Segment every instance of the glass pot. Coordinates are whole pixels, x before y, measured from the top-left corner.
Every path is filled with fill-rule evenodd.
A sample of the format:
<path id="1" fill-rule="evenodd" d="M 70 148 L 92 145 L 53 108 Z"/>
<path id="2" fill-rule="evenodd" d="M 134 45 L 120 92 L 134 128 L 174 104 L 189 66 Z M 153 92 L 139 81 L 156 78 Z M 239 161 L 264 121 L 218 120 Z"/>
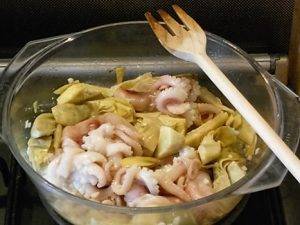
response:
<path id="1" fill-rule="evenodd" d="M 64 84 L 69 77 L 85 82 L 89 82 L 109 86 L 115 84 L 114 68 L 123 65 L 126 69 L 126 78 L 132 78 L 142 73 L 151 71 L 157 74 L 175 74 L 189 72 L 197 74 L 200 83 L 212 90 L 218 95 L 222 96 L 214 86 L 197 66 L 177 59 L 172 56 L 162 48 L 149 27 L 144 21 L 112 24 L 94 28 L 77 33 L 30 42 L 15 56 L 1 77 L 1 109 L 2 113 L 1 136 L 3 140 L 9 147 L 14 156 L 38 189 L 40 197 L 48 208 L 53 210 L 66 220 L 74 224 L 126 224 L 130 225 L 139 224 L 212 224 L 224 217 L 235 207 L 245 194 L 277 186 L 281 183 L 287 171 L 265 145 L 260 140 L 258 144 L 261 150 L 249 164 L 246 176 L 229 187 L 214 194 L 198 200 L 164 207 L 136 208 L 109 206 L 90 201 L 68 193 L 58 188 L 45 180 L 36 172 L 31 167 L 26 154 L 26 145 L 29 135 L 29 129 L 24 128 L 25 121 L 33 121 L 34 115 L 32 104 L 37 100 L 40 110 L 47 112 L 55 103 L 52 92 L 55 88 Z M 300 135 L 300 109 L 298 96 L 291 91 L 265 71 L 246 53 L 231 43 L 215 35 L 207 33 L 208 41 L 207 52 L 222 70 L 278 133 L 291 149 L 296 150 Z M 230 104 L 224 99 L 225 104 Z"/>

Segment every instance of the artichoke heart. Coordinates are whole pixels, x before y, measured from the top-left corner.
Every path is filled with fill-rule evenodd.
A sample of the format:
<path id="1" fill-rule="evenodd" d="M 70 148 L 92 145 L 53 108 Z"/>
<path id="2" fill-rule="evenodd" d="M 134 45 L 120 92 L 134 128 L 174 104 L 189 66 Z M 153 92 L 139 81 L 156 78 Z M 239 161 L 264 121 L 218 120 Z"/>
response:
<path id="1" fill-rule="evenodd" d="M 36 117 L 36 118 L 31 129 L 31 137 L 35 138 L 39 138 L 39 137 L 52 135 L 56 128 L 56 122 L 52 114 L 50 113 L 43 113 Z"/>
<path id="2" fill-rule="evenodd" d="M 113 97 L 109 97 L 111 98 L 107 98 L 99 100 L 89 101 L 85 103 L 91 110 L 91 114 L 93 115 L 97 115 L 110 112 L 110 113 L 114 113 L 124 118 L 128 121 L 131 122 L 133 121 L 133 117 L 135 112 L 133 107 L 127 100 Z"/>
<path id="3" fill-rule="evenodd" d="M 90 117 L 91 111 L 90 113 L 90 108 L 86 105 L 75 105 L 70 103 L 66 103 L 66 104 L 57 105 L 52 108 L 52 112 L 55 119 L 57 123 L 58 123 L 65 126 L 73 125 Z"/>
<path id="4" fill-rule="evenodd" d="M 221 142 L 222 147 L 226 147 L 230 145 L 235 143 L 237 140 L 237 136 L 239 133 L 239 132 L 228 126 L 221 126 L 215 130 L 214 135 L 215 139 Z"/>
<path id="5" fill-rule="evenodd" d="M 159 139 L 158 146 L 155 152 L 155 156 L 158 158 L 164 158 L 175 154 L 179 152 L 179 151 L 184 145 L 184 135 L 176 131 L 170 127 L 165 126 L 161 126 L 160 129 Z"/>
<path id="6" fill-rule="evenodd" d="M 253 129 L 246 120 L 242 118 L 242 123 L 239 129 L 238 128 L 239 133 L 238 137 L 247 144 L 250 145 L 252 144 L 254 139 L 256 135 L 254 130 Z"/>
<path id="7" fill-rule="evenodd" d="M 199 145 L 203 137 L 209 132 L 225 124 L 226 121 L 228 117 L 228 115 L 226 112 L 222 112 L 217 115 L 217 116 L 210 120 L 209 120 L 203 124 L 199 127 L 187 133 L 185 139 L 185 144 L 193 147 L 198 148 Z"/>
<path id="8" fill-rule="evenodd" d="M 165 126 L 171 127 L 172 128 L 178 132 L 184 135 L 186 132 L 186 119 L 184 118 L 177 118 L 166 115 L 160 115 L 159 118 L 160 122 Z"/>
<path id="9" fill-rule="evenodd" d="M 200 90 L 199 97 L 203 102 L 211 104 L 219 108 L 220 109 L 229 113 L 233 113 L 235 112 L 231 109 L 222 104 L 221 100 L 208 90 L 207 88 L 200 86 Z"/>
<path id="10" fill-rule="evenodd" d="M 157 79 L 153 78 L 151 73 L 146 73 L 144 74 L 139 76 L 135 79 L 130 80 L 122 82 L 119 86 L 121 89 L 136 92 L 143 93 L 147 93 L 151 91 L 153 85 L 156 80 Z"/>
<path id="11" fill-rule="evenodd" d="M 146 152 L 148 156 L 149 155 L 153 155 L 154 152 L 157 146 L 159 137 L 160 129 L 161 124 L 157 116 L 145 115 L 138 115 L 140 116 L 137 120 L 135 126 L 138 131 L 142 136 L 142 145 L 145 149 L 144 152 Z M 143 113 L 146 114 L 152 114 L 150 113 Z"/>
<path id="12" fill-rule="evenodd" d="M 27 152 L 29 159 L 32 164 L 33 168 L 36 170 L 40 168 L 44 165 L 49 162 L 50 158 L 54 155 L 53 154 L 51 151 L 52 136 L 48 136 L 47 137 L 37 138 L 30 138 L 28 142 L 28 147 Z"/>
<path id="13" fill-rule="evenodd" d="M 134 165 L 144 167 L 150 167 L 157 166 L 160 162 L 160 160 L 156 158 L 152 157 L 138 156 L 133 156 L 131 157 L 127 157 L 122 159 L 121 162 L 122 166 L 129 167 Z"/>
<path id="14" fill-rule="evenodd" d="M 227 167 L 227 170 L 231 183 L 232 184 L 236 182 L 246 175 L 246 171 L 241 168 L 236 161 L 233 161 L 229 163 Z"/>
<path id="15" fill-rule="evenodd" d="M 214 131 L 211 131 L 209 134 L 204 137 L 198 149 L 199 155 L 201 160 L 204 165 L 216 160 L 217 159 L 218 159 L 221 154 L 221 145 L 220 141 L 215 141 L 214 138 Z"/>
<path id="16" fill-rule="evenodd" d="M 227 187 L 231 185 L 229 176 L 226 170 L 226 169 L 221 162 L 218 162 L 214 164 L 213 169 L 213 177 L 214 175 L 213 188 L 215 192 L 216 190 L 216 192 L 226 188 Z"/>
<path id="17" fill-rule="evenodd" d="M 60 95 L 66 90 L 73 85 L 79 83 L 79 80 L 76 80 L 71 83 L 66 84 L 60 87 L 53 92 L 54 94 L 59 95 Z"/>
<path id="18" fill-rule="evenodd" d="M 90 100 L 100 99 L 104 97 L 103 94 L 103 89 L 104 88 L 93 85 L 82 83 L 75 83 L 77 84 L 73 84 L 70 86 L 64 91 L 62 93 L 57 99 L 57 104 L 63 104 L 68 103 L 79 104 L 84 102 Z"/>

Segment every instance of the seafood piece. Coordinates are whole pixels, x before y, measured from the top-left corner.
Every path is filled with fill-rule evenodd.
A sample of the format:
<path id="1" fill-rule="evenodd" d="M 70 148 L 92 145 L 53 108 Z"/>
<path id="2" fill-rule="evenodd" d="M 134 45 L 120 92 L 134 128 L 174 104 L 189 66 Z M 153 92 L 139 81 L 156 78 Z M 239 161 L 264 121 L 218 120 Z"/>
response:
<path id="1" fill-rule="evenodd" d="M 125 195 L 130 189 L 133 183 L 135 177 L 139 171 L 141 169 L 136 166 L 131 166 L 133 167 L 125 168 L 123 167 L 118 170 L 117 173 L 116 173 L 111 185 L 113 192 L 119 195 Z M 121 176 L 125 175 L 124 176 L 124 177 Z"/>
<path id="2" fill-rule="evenodd" d="M 124 132 L 120 130 L 116 130 L 115 132 L 116 136 L 117 136 L 125 143 L 133 148 L 134 154 L 134 155 L 139 156 L 141 156 L 143 154 L 142 147 L 140 143 L 129 136 Z"/>
<path id="3" fill-rule="evenodd" d="M 187 97 L 187 91 L 186 93 L 183 89 L 175 87 L 171 87 L 173 88 L 169 88 L 160 92 L 157 95 L 154 102 L 157 109 L 161 112 L 168 114 L 172 114 L 172 112 L 170 112 L 168 107 L 170 104 L 170 108 L 171 110 L 175 108 L 176 109 L 174 105 L 178 105 L 183 106 L 184 112 L 180 111 L 180 110 L 178 111 L 174 110 L 175 113 L 180 112 L 181 114 L 188 110 L 188 109 L 184 103 Z"/>
<path id="4" fill-rule="evenodd" d="M 187 201 L 189 201 L 191 198 L 184 190 L 183 188 L 177 185 L 161 170 L 156 170 L 155 172 L 155 176 L 158 181 L 159 185 L 167 192 L 177 197 L 182 200 Z"/>
<path id="5" fill-rule="evenodd" d="M 73 167 L 73 162 L 75 155 L 79 153 L 84 152 L 76 142 L 75 143 L 72 139 L 66 138 L 68 139 L 63 140 L 62 146 L 63 150 L 63 153 L 62 153 L 60 162 L 57 168 L 57 174 L 62 177 L 66 179 L 68 178 L 72 171 Z"/>
<path id="6" fill-rule="evenodd" d="M 134 205 L 134 201 L 135 201 L 142 196 L 149 193 L 147 192 L 146 187 L 136 182 L 132 185 L 132 186 L 130 190 L 125 194 L 124 199 L 128 206 L 130 206 L 130 207 Z"/>
<path id="7" fill-rule="evenodd" d="M 152 194 L 145 194 L 143 195 L 134 201 L 130 203 L 130 206 L 133 207 L 150 207 L 161 206 L 170 205 L 174 203 L 174 201 L 173 199 L 169 200 L 167 197 L 151 195 Z"/>
<path id="8" fill-rule="evenodd" d="M 46 179 L 46 180 L 55 185 L 59 187 L 62 187 L 64 184 L 64 182 L 62 178 L 57 175 L 57 169 L 61 159 L 61 155 L 55 157 L 49 164 L 45 170 L 43 174 L 43 175 Z"/>
<path id="9" fill-rule="evenodd" d="M 126 90 L 120 89 L 120 88 L 115 91 L 114 96 L 115 97 L 128 100 L 130 104 L 132 104 L 135 110 L 138 111 L 147 111 L 150 107 L 151 99 L 149 94 L 147 93 L 142 93 Z"/>
<path id="10" fill-rule="evenodd" d="M 124 143 L 120 142 L 115 142 L 117 143 L 111 143 L 107 144 L 106 151 L 106 155 L 109 157 L 118 154 L 122 154 L 122 156 L 131 156 L 133 153 L 130 146 Z"/>
<path id="11" fill-rule="evenodd" d="M 146 186 L 150 193 L 154 195 L 158 195 L 159 191 L 159 188 L 157 179 L 156 179 L 153 171 L 146 168 L 143 168 L 140 172 L 139 170 L 138 176 L 137 174 L 138 180 L 142 181 L 142 183 Z"/>
<path id="12" fill-rule="evenodd" d="M 194 200 L 210 195 L 214 193 L 211 180 L 209 175 L 205 172 L 201 171 L 200 170 L 196 178 L 191 180 L 188 180 L 186 184 L 185 190 L 191 197 Z"/>
<path id="13" fill-rule="evenodd" d="M 172 114 L 179 115 L 183 114 L 190 109 L 190 104 L 187 102 L 185 102 L 191 89 L 191 85 L 189 79 L 183 78 L 178 78 L 167 75 L 165 75 L 160 77 L 160 79 L 152 86 L 157 90 L 159 90 L 157 94 L 154 102 L 157 109 L 161 112 L 168 114 Z"/>
<path id="14" fill-rule="evenodd" d="M 172 87 L 176 87 L 184 89 L 187 93 L 191 88 L 190 84 L 189 79 L 185 78 L 178 78 L 174 76 L 166 75 L 162 75 L 164 76 L 160 76 L 158 80 L 154 83 L 153 88 L 157 90 L 163 90 Z"/>
<path id="15" fill-rule="evenodd" d="M 104 123 L 106 124 L 103 124 L 96 129 L 89 132 L 88 135 L 89 136 L 85 136 L 81 139 L 83 140 L 82 148 L 83 148 L 89 151 L 94 151 L 99 152 L 105 155 L 107 154 L 106 149 L 111 140 L 110 138 L 113 136 L 114 132 L 114 126 L 108 123 Z"/>
<path id="16" fill-rule="evenodd" d="M 66 126 L 63 130 L 62 138 L 63 140 L 68 138 L 78 143 L 78 144 L 82 144 L 82 137 L 87 134 L 88 134 L 89 131 L 96 129 L 100 125 L 100 121 L 96 118 L 92 118 L 85 120 L 76 124 L 72 126 Z"/>
<path id="17" fill-rule="evenodd" d="M 31 129 L 31 137 L 34 138 L 38 138 L 44 136 L 48 136 L 53 134 L 56 128 L 56 123 L 52 114 L 50 113 L 43 113 L 36 117 L 36 119 L 35 119 Z"/>

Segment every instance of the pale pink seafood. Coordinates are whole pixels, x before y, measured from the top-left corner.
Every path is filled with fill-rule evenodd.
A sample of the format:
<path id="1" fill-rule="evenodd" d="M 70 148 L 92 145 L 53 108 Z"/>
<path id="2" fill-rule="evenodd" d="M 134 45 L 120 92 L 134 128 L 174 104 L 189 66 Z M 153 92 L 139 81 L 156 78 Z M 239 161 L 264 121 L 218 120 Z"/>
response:
<path id="1" fill-rule="evenodd" d="M 198 112 L 201 114 L 205 114 L 210 113 L 219 114 L 217 113 L 221 112 L 221 109 L 217 107 L 214 105 L 206 103 L 199 103 L 197 104 L 198 108 Z"/>
<path id="2" fill-rule="evenodd" d="M 196 101 L 200 94 L 200 86 L 198 82 L 198 81 L 191 79 L 190 80 L 191 88 L 188 98 L 189 101 L 194 102 Z"/>
<path id="3" fill-rule="evenodd" d="M 166 75 L 162 75 L 164 76 L 160 76 L 158 80 L 154 83 L 153 88 L 157 90 L 163 90 L 172 87 L 178 87 L 183 89 L 187 92 L 191 89 L 190 82 L 187 78 L 179 78 L 174 76 Z"/>
<path id="4" fill-rule="evenodd" d="M 86 120 L 85 120 L 76 124 L 77 125 L 70 126 L 66 126 L 63 130 L 62 138 L 63 140 L 67 138 L 68 138 L 80 144 L 82 143 L 82 137 L 88 133 L 88 132 L 97 128 L 100 124 L 100 123 L 99 119 L 95 118 L 91 118 Z"/>
<path id="5" fill-rule="evenodd" d="M 178 78 L 166 75 L 160 77 L 158 81 L 153 85 L 154 89 L 158 90 L 156 97 L 154 102 L 157 109 L 162 112 L 168 114 L 173 114 L 180 115 L 184 113 L 190 109 L 190 106 L 188 102 L 184 102 L 187 100 L 189 92 L 190 92 L 191 88 L 190 80 L 185 78 Z"/>
<path id="6" fill-rule="evenodd" d="M 61 159 L 61 155 L 59 155 L 51 161 L 47 167 L 45 171 L 44 176 L 49 182 L 55 185 L 60 187 L 63 186 L 64 182 L 64 179 L 57 175 L 57 168 L 59 164 Z"/>
<path id="7" fill-rule="evenodd" d="M 135 177 L 139 171 L 141 169 L 136 166 L 132 166 L 128 168 L 121 167 L 116 173 L 111 185 L 113 192 L 119 195 L 125 195 L 130 189 L 133 183 Z"/>
<path id="8" fill-rule="evenodd" d="M 191 199 L 189 195 L 185 192 L 183 188 L 174 183 L 162 170 L 156 170 L 155 172 L 155 176 L 158 181 L 159 185 L 167 192 L 177 197 L 182 200 L 187 201 L 188 201 Z"/>
<path id="9" fill-rule="evenodd" d="M 159 187 L 157 179 L 156 179 L 153 171 L 147 168 L 144 168 L 140 171 L 139 172 L 137 176 L 137 179 L 143 183 L 147 188 L 150 193 L 154 195 L 158 195 L 159 193 Z"/>
<path id="10" fill-rule="evenodd" d="M 82 150 L 76 142 L 71 139 L 67 138 L 68 139 L 64 139 L 62 144 L 63 152 L 61 155 L 61 158 L 59 163 L 57 167 L 57 174 L 62 177 L 66 179 L 70 174 L 72 172 L 73 166 L 73 160 L 76 154 L 81 153 L 79 152 L 84 152 L 84 150 Z"/>
<path id="11" fill-rule="evenodd" d="M 134 201 L 135 201 L 142 196 L 148 193 L 144 185 L 138 184 L 140 183 L 134 182 L 130 190 L 125 194 L 124 199 L 128 206 L 132 206 Z"/>
<path id="12" fill-rule="evenodd" d="M 112 172 L 113 174 L 114 170 L 113 172 L 114 168 L 114 162 L 110 159 L 111 160 L 107 160 L 109 161 L 105 163 L 103 168 L 104 170 L 107 182 L 110 183 L 112 180 L 113 176 Z"/>
<path id="13" fill-rule="evenodd" d="M 143 153 L 141 144 L 137 141 L 132 138 L 122 131 L 120 130 L 116 130 L 115 132 L 116 136 L 117 136 L 124 142 L 128 145 L 132 147 L 134 152 L 134 155 L 139 156 L 141 156 Z"/>
<path id="14" fill-rule="evenodd" d="M 62 138 L 63 140 L 67 138 L 71 139 L 79 144 L 82 144 L 82 137 L 86 135 L 91 131 L 97 128 L 102 124 L 108 123 L 121 129 L 124 129 L 124 126 L 131 130 L 131 134 L 134 134 L 134 138 L 137 137 L 141 137 L 135 128 L 135 127 L 123 118 L 115 114 L 111 113 L 105 113 L 105 114 L 88 119 L 78 123 L 78 124 L 71 126 L 67 126 L 63 129 L 63 133 Z"/>
<path id="15" fill-rule="evenodd" d="M 175 103 L 173 104 L 171 103 L 166 106 L 167 110 L 172 114 L 179 115 L 183 114 L 192 108 L 191 107 L 191 106 L 189 102 L 187 102 L 179 104 Z"/>
<path id="16" fill-rule="evenodd" d="M 200 160 L 196 158 L 194 159 L 192 159 L 187 170 L 187 179 L 195 179 L 197 176 L 198 175 L 201 164 Z"/>
<path id="17" fill-rule="evenodd" d="M 117 154 L 121 154 L 123 156 L 131 156 L 133 152 L 132 151 L 130 146 L 124 143 L 120 142 L 114 142 L 116 143 L 111 143 L 107 144 L 106 149 L 106 155 L 109 157 Z"/>
<path id="18" fill-rule="evenodd" d="M 104 187 L 107 183 L 106 175 L 104 170 L 99 164 L 104 165 L 107 161 L 105 157 L 99 153 L 89 151 L 91 152 L 83 152 L 78 154 L 74 156 L 73 167 L 73 171 L 71 176 L 69 179 L 73 185 L 81 194 L 87 198 L 92 199 L 98 199 L 100 193 L 98 189 Z"/>
<path id="19" fill-rule="evenodd" d="M 194 200 L 210 195 L 214 193 L 211 180 L 209 174 L 203 171 L 199 171 L 199 172 L 196 178 L 192 180 L 188 180 L 186 184 L 185 190 L 191 197 Z"/>
<path id="20" fill-rule="evenodd" d="M 103 124 L 98 127 L 98 128 L 93 130 L 88 133 L 88 136 L 83 136 L 82 139 L 83 141 L 82 148 L 86 149 L 86 150 L 99 152 L 105 155 L 106 155 L 106 150 L 107 146 L 111 141 L 111 139 L 109 138 L 113 137 L 115 128 L 112 124 L 106 123 Z"/>
<path id="21" fill-rule="evenodd" d="M 172 114 L 168 109 L 168 105 L 172 105 L 170 107 L 171 110 L 174 109 L 174 104 L 175 104 L 179 105 L 184 104 L 183 106 L 184 110 L 188 110 L 188 109 L 184 103 L 187 97 L 187 92 L 182 89 L 176 87 L 173 87 L 163 90 L 157 94 L 157 95 L 154 102 L 157 109 L 161 112 L 168 114 Z"/>
<path id="22" fill-rule="evenodd" d="M 107 161 L 106 157 L 101 154 L 101 153 L 90 151 L 86 152 L 82 152 L 74 156 L 74 158 L 73 162 L 76 169 L 80 169 L 81 167 L 91 163 L 97 162 L 99 164 L 104 165 Z"/>
<path id="23" fill-rule="evenodd" d="M 151 101 L 151 99 L 149 95 L 149 93 L 140 93 L 132 91 L 126 90 L 124 90 L 120 88 L 119 88 L 115 91 L 114 96 L 114 97 L 127 99 L 128 100 L 130 104 L 132 104 L 135 110 L 138 111 L 146 111 L 149 109 Z"/>
<path id="24" fill-rule="evenodd" d="M 133 207 L 149 207 L 164 206 L 174 204 L 174 200 L 175 201 L 173 198 L 169 199 L 167 197 L 161 196 L 157 196 L 150 194 L 145 194 L 143 195 L 137 199 L 135 201 L 131 202 L 130 206 Z"/>

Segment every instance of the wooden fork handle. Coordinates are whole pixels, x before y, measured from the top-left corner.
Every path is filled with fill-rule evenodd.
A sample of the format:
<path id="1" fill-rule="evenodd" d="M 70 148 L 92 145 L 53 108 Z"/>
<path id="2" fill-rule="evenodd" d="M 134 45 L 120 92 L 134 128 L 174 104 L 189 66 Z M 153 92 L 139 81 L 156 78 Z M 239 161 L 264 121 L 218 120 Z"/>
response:
<path id="1" fill-rule="evenodd" d="M 300 184 L 300 161 L 294 153 L 290 149 L 281 139 L 277 134 L 262 117 L 256 110 L 223 73 L 207 55 L 198 55 L 194 60 L 198 65 L 207 75 L 224 95 L 239 112 L 274 153 L 297 180 Z"/>

